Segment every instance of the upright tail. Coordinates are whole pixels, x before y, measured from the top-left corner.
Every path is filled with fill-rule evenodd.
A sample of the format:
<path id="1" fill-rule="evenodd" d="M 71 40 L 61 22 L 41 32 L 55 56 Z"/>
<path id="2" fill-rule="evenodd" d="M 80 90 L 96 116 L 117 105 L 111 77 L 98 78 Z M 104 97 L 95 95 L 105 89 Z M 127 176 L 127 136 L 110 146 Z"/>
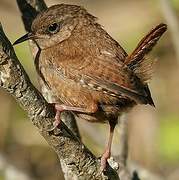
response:
<path id="1" fill-rule="evenodd" d="M 124 62 L 144 83 L 150 79 L 151 79 L 152 74 L 155 62 L 155 61 L 151 59 L 147 59 L 146 56 L 152 49 L 156 44 L 160 38 L 167 29 L 167 25 L 165 24 L 160 24 L 153 29 L 141 40 L 136 48 L 132 53 L 132 54 L 127 57 Z"/>

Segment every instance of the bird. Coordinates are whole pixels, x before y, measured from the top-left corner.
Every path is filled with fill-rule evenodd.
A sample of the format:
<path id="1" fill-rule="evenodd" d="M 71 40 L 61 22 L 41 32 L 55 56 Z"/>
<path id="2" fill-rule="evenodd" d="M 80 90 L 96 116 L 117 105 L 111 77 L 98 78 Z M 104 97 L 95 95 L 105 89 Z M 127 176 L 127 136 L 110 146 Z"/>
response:
<path id="1" fill-rule="evenodd" d="M 77 5 L 63 4 L 58 4 L 50 7 L 46 10 L 38 14 L 33 21 L 31 27 L 31 31 L 15 41 L 13 45 L 18 44 L 30 39 L 36 43 L 39 49 L 39 52 L 35 59 L 35 66 L 38 74 L 46 86 L 58 99 L 53 103 L 56 110 L 54 128 L 60 124 L 60 114 L 64 111 L 70 111 L 74 113 L 76 117 L 92 122 L 109 123 L 109 137 L 104 152 L 101 157 L 101 167 L 102 171 L 106 169 L 108 159 L 111 155 L 111 146 L 115 127 L 118 122 L 118 117 L 127 112 L 137 104 L 141 104 L 155 106 L 148 86 L 148 82 L 151 78 L 155 63 L 153 59 L 147 59 L 146 55 L 150 52 L 167 29 L 167 25 L 162 23 L 153 28 L 139 43 L 132 53 L 128 55 L 118 42 L 111 37 L 98 22 L 96 17 L 88 12 L 85 8 Z"/>

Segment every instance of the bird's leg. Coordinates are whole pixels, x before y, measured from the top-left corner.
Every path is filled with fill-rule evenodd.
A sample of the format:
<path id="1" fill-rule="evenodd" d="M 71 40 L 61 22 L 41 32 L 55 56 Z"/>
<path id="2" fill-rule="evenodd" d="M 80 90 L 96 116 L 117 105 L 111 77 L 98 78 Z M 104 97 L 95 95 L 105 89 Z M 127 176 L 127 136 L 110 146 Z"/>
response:
<path id="1" fill-rule="evenodd" d="M 77 107 L 69 106 L 62 104 L 53 103 L 54 105 L 54 107 L 56 111 L 55 119 L 54 124 L 54 128 L 55 128 L 60 124 L 61 120 L 60 116 L 63 111 L 71 111 L 85 113 L 91 113 L 85 108 Z"/>
<path id="2" fill-rule="evenodd" d="M 106 168 L 107 163 L 107 159 L 109 159 L 111 155 L 111 150 L 112 142 L 114 131 L 115 125 L 116 127 L 116 122 L 110 122 L 109 120 L 110 130 L 109 136 L 107 144 L 105 148 L 105 150 L 101 158 L 101 171 L 104 171 Z"/>

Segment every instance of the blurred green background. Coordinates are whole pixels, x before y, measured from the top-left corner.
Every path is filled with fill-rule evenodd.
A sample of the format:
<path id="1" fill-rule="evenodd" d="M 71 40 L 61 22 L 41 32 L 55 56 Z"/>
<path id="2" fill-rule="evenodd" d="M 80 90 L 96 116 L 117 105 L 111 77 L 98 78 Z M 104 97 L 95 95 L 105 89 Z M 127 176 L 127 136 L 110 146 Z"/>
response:
<path id="1" fill-rule="evenodd" d="M 157 108 L 146 106 L 138 106 L 131 111 L 128 116 L 129 134 L 129 159 L 138 165 L 147 169 L 151 172 L 160 176 L 164 179 L 171 180 L 179 180 L 179 83 L 179 57 L 177 57 L 177 51 L 172 39 L 172 30 L 169 29 L 164 35 L 151 53 L 149 57 L 157 59 L 157 66 L 152 80 L 150 84 L 152 95 Z M 58 179 L 63 180 L 62 174 L 59 170 L 59 163 L 55 154 L 39 134 L 27 117 L 11 96 L 0 89 L 0 179 L 15 180 L 15 179 L 22 180 L 30 179 L 41 180 Z M 141 0 L 113 0 L 109 1 L 105 0 L 62 0 L 45 0 L 48 6 L 59 3 L 66 3 L 82 5 L 90 12 L 100 19 L 98 21 L 102 24 L 109 34 L 121 44 L 128 53 L 132 51 L 143 36 L 153 27 L 162 22 L 166 23 L 164 10 L 162 8 L 162 0 L 153 0 L 149 1 Z M 19 12 L 15 1 L 9 0 L 0 0 L 0 20 L 8 37 L 13 42 L 25 33 Z M 80 121 L 78 123 L 82 138 L 86 145 L 99 157 L 102 152 L 108 135 L 107 126 Z M 34 84 L 38 87 L 37 78 L 33 63 L 32 57 L 29 50 L 28 43 L 24 43 L 15 47 L 15 51 Z M 116 129 L 113 145 L 113 155 L 117 155 L 120 145 L 119 138 L 119 130 Z M 179 23 L 179 0 L 169 0 Z"/>

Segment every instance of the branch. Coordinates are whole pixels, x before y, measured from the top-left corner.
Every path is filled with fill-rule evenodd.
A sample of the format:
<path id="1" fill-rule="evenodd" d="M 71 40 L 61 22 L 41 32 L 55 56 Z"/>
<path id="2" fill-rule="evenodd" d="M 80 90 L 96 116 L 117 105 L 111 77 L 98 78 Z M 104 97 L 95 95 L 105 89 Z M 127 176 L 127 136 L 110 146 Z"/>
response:
<path id="1" fill-rule="evenodd" d="M 55 113 L 54 107 L 48 103 L 41 94 L 32 84 L 28 76 L 24 70 L 17 57 L 11 44 L 5 35 L 3 31 L 2 26 L 0 26 L 0 87 L 4 88 L 8 92 L 14 97 L 21 106 L 27 113 L 32 122 L 38 129 L 40 133 L 54 150 L 57 154 L 60 159 L 62 159 L 66 166 L 68 173 L 70 173 L 73 179 L 102 179 L 106 178 L 111 179 L 119 179 L 114 170 L 108 166 L 105 177 L 100 171 L 100 164 L 96 157 L 90 152 L 68 128 L 63 122 L 60 124 L 60 128 L 55 128 L 52 132 L 51 130 L 53 125 Z"/>
<path id="2" fill-rule="evenodd" d="M 179 64 L 179 25 L 178 21 L 177 16 L 173 8 L 172 9 L 172 5 L 171 1 L 167 0 L 160 0 L 163 13 L 168 25 L 171 32 L 172 38 L 173 43 L 177 58 Z"/>
<path id="3" fill-rule="evenodd" d="M 126 119 L 126 116 L 121 116 L 119 120 L 119 140 L 120 144 L 119 151 L 118 159 L 119 159 L 118 161 L 119 163 L 124 165 L 125 166 L 127 165 L 128 149 L 128 127 L 127 122 L 128 122 L 127 120 L 129 119 Z"/>

